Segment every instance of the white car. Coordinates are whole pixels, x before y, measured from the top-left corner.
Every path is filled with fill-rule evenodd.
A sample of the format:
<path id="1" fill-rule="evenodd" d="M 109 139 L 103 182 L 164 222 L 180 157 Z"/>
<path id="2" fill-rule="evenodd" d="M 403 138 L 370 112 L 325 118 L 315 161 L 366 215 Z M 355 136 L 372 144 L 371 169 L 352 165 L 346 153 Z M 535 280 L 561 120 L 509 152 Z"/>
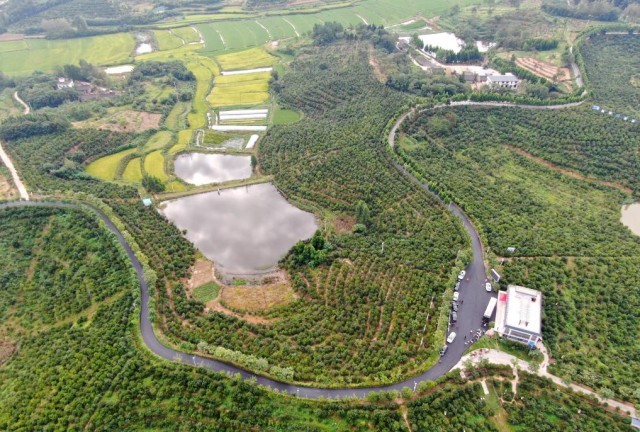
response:
<path id="1" fill-rule="evenodd" d="M 491 283 L 487 282 L 486 281 L 485 288 L 487 292 L 491 292 L 492 291 L 492 287 Z"/>
<path id="2" fill-rule="evenodd" d="M 456 334 L 455 332 L 451 332 L 447 339 L 447 343 L 451 343 L 455 340 L 456 336 Z"/>
<path id="3" fill-rule="evenodd" d="M 458 277 L 458 281 L 459 280 L 465 279 L 464 278 L 466 274 L 466 272 L 467 271 L 463 270 L 459 273 Z"/>
<path id="4" fill-rule="evenodd" d="M 458 301 L 459 297 L 459 292 L 455 291 L 457 292 L 454 292 L 453 297 L 453 301 Z"/>

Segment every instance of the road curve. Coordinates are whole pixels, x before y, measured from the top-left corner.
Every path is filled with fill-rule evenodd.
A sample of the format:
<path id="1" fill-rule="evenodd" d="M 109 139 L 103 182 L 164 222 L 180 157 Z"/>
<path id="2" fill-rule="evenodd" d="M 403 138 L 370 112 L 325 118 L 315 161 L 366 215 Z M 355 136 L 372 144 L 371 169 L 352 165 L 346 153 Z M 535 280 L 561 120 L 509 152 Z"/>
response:
<path id="1" fill-rule="evenodd" d="M 87 204 L 82 205 L 55 201 L 15 201 L 0 204 L 0 209 L 33 206 L 80 209 L 84 207 L 90 209 L 116 237 L 124 249 L 136 272 L 141 293 L 140 330 L 144 342 L 149 350 L 161 358 L 232 375 L 238 374 L 243 378 L 271 389 L 307 398 L 316 399 L 320 398 L 335 399 L 350 397 L 364 398 L 372 392 L 399 390 L 406 387 L 414 389 L 419 382 L 432 381 L 448 372 L 458 363 L 467 347 L 467 341 L 476 330 L 482 328 L 482 316 L 489 299 L 496 294 L 485 290 L 486 272 L 483 259 L 483 247 L 476 229 L 461 208 L 454 204 L 447 205 L 452 214 L 459 219 L 471 239 L 473 258 L 466 270 L 466 275 L 460 286 L 459 320 L 447 332 L 455 331 L 458 335 L 440 361 L 427 371 L 412 378 L 390 385 L 375 387 L 347 388 L 323 388 L 289 384 L 270 379 L 217 360 L 186 353 L 167 347 L 158 340 L 153 330 L 149 310 L 149 288 L 143 276 L 143 267 L 123 235 L 108 217 L 100 210 Z M 395 135 L 401 124 L 414 110 L 414 108 L 397 119 L 388 136 L 388 144 L 393 148 L 395 144 Z M 441 199 L 429 190 L 427 185 L 421 183 L 400 165 L 396 164 L 397 168 L 428 191 L 439 200 Z M 513 104 L 497 105 L 491 102 L 469 102 L 467 103 L 455 103 L 451 105 L 520 106 Z M 553 107 L 552 109 L 567 108 L 580 103 Z M 520 107 L 532 108 L 525 105 Z"/>
<path id="2" fill-rule="evenodd" d="M 23 113 L 24 115 L 29 114 L 31 110 L 29 106 L 19 97 L 18 92 L 19 91 L 15 91 L 13 94 L 13 98 L 21 105 L 23 106 Z"/>

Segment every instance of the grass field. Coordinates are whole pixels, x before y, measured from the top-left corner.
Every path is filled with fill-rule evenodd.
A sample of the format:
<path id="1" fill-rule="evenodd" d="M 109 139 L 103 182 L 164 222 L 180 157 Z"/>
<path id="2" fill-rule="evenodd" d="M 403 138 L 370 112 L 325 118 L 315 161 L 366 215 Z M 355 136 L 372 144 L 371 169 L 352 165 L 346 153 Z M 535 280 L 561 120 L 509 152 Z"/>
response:
<path id="1" fill-rule="evenodd" d="M 167 30 L 154 30 L 153 33 L 158 45 L 158 50 L 169 50 L 178 48 L 184 45 L 181 40 L 177 37 Z"/>
<path id="2" fill-rule="evenodd" d="M 211 300 L 217 297 L 221 287 L 214 282 L 209 282 L 205 284 L 198 287 L 194 289 L 192 294 L 193 298 L 203 303 L 206 303 Z"/>
<path id="3" fill-rule="evenodd" d="M 181 129 L 185 127 L 185 118 L 190 105 L 186 102 L 177 102 L 165 120 L 166 126 L 172 129 Z"/>
<path id="4" fill-rule="evenodd" d="M 122 175 L 123 180 L 136 183 L 141 181 L 142 175 L 141 158 L 135 158 L 130 160 L 125 169 Z"/>
<path id="5" fill-rule="evenodd" d="M 187 189 L 187 188 L 184 184 L 179 181 L 173 181 L 168 183 L 164 186 L 166 187 L 165 191 L 170 192 L 181 192 Z"/>
<path id="6" fill-rule="evenodd" d="M 144 146 L 143 149 L 144 152 L 161 149 L 171 142 L 173 136 L 171 132 L 167 131 L 160 131 L 153 135 L 149 140 Z"/>
<path id="7" fill-rule="evenodd" d="M 292 124 L 297 122 L 301 119 L 301 115 L 297 112 L 292 110 L 282 109 L 279 107 L 277 107 L 274 113 L 273 118 L 273 124 L 279 125 Z"/>
<path id="8" fill-rule="evenodd" d="M 178 28 L 172 29 L 173 33 L 177 36 L 183 39 L 186 43 L 199 42 L 200 38 L 197 32 L 193 28 L 189 27 L 182 27 Z"/>
<path id="9" fill-rule="evenodd" d="M 277 60 L 277 58 L 271 55 L 261 48 L 255 48 L 247 50 L 218 56 L 215 59 L 223 70 L 239 70 L 250 69 L 269 66 L 273 65 Z"/>
<path id="10" fill-rule="evenodd" d="M 159 151 L 154 151 L 146 156 L 144 160 L 144 170 L 147 175 L 153 176 L 159 179 L 164 182 L 168 181 L 168 177 L 165 171 L 164 166 L 164 158 L 163 154 Z"/>
<path id="11" fill-rule="evenodd" d="M 229 76 L 220 76 L 216 78 L 212 92 L 207 99 L 213 107 L 218 107 L 248 105 L 254 105 L 262 103 L 268 100 L 269 96 L 268 89 L 269 73 L 257 73 L 252 74 Z"/>
<path id="12" fill-rule="evenodd" d="M 57 66 L 68 64 L 78 64 L 79 60 L 83 59 L 93 64 L 102 65 L 121 63 L 130 60 L 130 55 L 135 45 L 133 37 L 127 33 L 115 34 L 73 39 L 59 40 L 33 39 L 24 42 L 27 46 L 17 50 L 13 49 L 19 46 L 16 42 L 0 42 L 0 71 L 10 75 L 25 75 L 37 70 L 44 71 L 51 71 Z"/>
<path id="13" fill-rule="evenodd" d="M 103 157 L 89 164 L 86 168 L 87 173 L 96 177 L 106 180 L 111 180 L 115 179 L 116 172 L 122 158 L 133 153 L 138 149 L 129 149 Z"/>

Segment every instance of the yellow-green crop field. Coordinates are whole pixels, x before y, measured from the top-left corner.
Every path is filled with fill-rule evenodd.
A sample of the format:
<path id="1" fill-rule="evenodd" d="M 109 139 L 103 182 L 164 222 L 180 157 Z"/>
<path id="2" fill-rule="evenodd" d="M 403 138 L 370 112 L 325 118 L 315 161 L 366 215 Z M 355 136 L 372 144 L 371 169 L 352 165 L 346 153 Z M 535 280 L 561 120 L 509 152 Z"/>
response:
<path id="1" fill-rule="evenodd" d="M 160 131 L 153 135 L 145 144 L 143 148 L 144 152 L 161 149 L 170 143 L 173 137 L 172 133 L 168 131 Z"/>
<path id="2" fill-rule="evenodd" d="M 193 130 L 182 130 L 178 132 L 178 143 L 170 148 L 169 154 L 173 155 L 186 148 L 190 142 L 193 134 Z"/>
<path id="3" fill-rule="evenodd" d="M 122 175 L 123 180 L 130 182 L 136 183 L 141 181 L 143 176 L 142 173 L 141 160 L 142 159 L 138 157 L 130 160 L 127 165 Z"/>
<path id="4" fill-rule="evenodd" d="M 32 39 L 17 42 L 24 43 L 21 49 L 15 49 L 21 46 L 14 41 L 6 42 L 0 42 L 0 71 L 10 75 L 25 75 L 37 70 L 42 71 L 52 71 L 57 66 L 68 64 L 78 64 L 81 59 L 97 65 L 105 65 L 122 63 L 130 60 L 130 56 L 135 46 L 134 38 L 127 32 L 108 35 L 60 40 Z"/>
<path id="5" fill-rule="evenodd" d="M 184 45 L 181 40 L 177 37 L 168 30 L 154 30 L 153 33 L 156 40 L 158 44 L 158 49 L 162 51 L 163 50 L 170 50 L 178 48 Z"/>
<path id="6" fill-rule="evenodd" d="M 246 105 L 254 105 L 262 103 L 268 100 L 269 96 L 268 89 L 268 84 L 270 77 L 270 73 L 257 73 L 251 74 L 225 76 L 220 76 L 216 78 L 212 92 L 207 99 L 213 107 L 235 106 Z"/>
<path id="7" fill-rule="evenodd" d="M 183 27 L 179 28 L 172 29 L 173 33 L 183 39 L 186 43 L 199 42 L 200 40 L 200 36 L 194 28 L 190 27 Z"/>
<path id="8" fill-rule="evenodd" d="M 93 176 L 106 180 L 114 180 L 120 161 L 126 156 L 135 152 L 138 149 L 129 149 L 103 157 L 89 164 L 86 168 L 87 173 Z"/>
<path id="9" fill-rule="evenodd" d="M 206 126 L 206 113 L 208 109 L 206 98 L 211 88 L 211 83 L 214 77 L 219 74 L 219 69 L 211 59 L 199 57 L 187 63 L 188 69 L 193 72 L 197 79 L 196 86 L 196 91 L 192 103 L 192 111 L 188 115 L 188 121 L 191 128 L 201 128 Z"/>
<path id="10" fill-rule="evenodd" d="M 169 192 L 180 192 L 186 190 L 187 188 L 184 184 L 179 181 L 173 181 L 166 184 L 166 188 L 165 190 Z"/>
<path id="11" fill-rule="evenodd" d="M 168 177 L 165 172 L 164 165 L 164 156 L 159 150 L 148 154 L 144 160 L 144 170 L 147 175 L 153 176 L 164 182 L 168 181 Z"/>
<path id="12" fill-rule="evenodd" d="M 272 66 L 277 60 L 277 58 L 271 55 L 261 48 L 253 48 L 251 49 L 229 54 L 220 55 L 215 58 L 216 60 L 223 70 L 241 70 Z"/>

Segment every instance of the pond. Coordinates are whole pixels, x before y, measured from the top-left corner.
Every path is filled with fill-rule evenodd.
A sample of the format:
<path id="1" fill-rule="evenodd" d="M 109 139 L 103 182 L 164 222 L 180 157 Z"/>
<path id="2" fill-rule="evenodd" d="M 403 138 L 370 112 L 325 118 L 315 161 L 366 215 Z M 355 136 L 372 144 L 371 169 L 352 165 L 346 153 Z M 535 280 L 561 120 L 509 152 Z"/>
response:
<path id="1" fill-rule="evenodd" d="M 174 169 L 176 176 L 188 183 L 195 185 L 199 185 L 223 182 L 232 180 L 243 179 L 250 177 L 252 172 L 250 156 L 242 156 L 219 154 L 189 153 L 180 155 L 174 160 Z"/>
<path id="2" fill-rule="evenodd" d="M 166 202 L 161 212 L 181 230 L 186 230 L 186 237 L 208 258 L 215 262 L 216 270 L 225 275 L 234 274 L 243 275 L 260 274 L 273 269 L 279 261 L 297 241 L 310 238 L 318 227 L 313 214 L 298 209 L 285 200 L 272 183 L 265 183 L 194 195 Z"/>
<path id="3" fill-rule="evenodd" d="M 640 203 L 636 203 L 629 205 L 624 205 L 621 212 L 622 214 L 621 218 L 621 222 L 631 230 L 635 234 L 640 236 Z"/>

